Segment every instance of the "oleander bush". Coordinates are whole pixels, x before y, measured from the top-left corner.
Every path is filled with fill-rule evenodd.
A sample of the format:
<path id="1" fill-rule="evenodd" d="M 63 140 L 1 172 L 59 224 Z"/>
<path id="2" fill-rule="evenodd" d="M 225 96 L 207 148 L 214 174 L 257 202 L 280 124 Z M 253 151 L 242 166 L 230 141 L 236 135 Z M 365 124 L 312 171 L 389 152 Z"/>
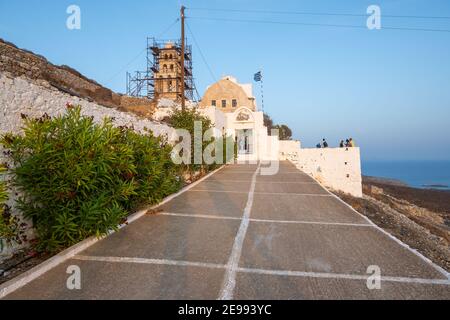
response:
<path id="1" fill-rule="evenodd" d="M 192 173 L 198 171 L 207 172 L 220 166 L 221 163 L 206 164 L 203 160 L 201 164 L 196 164 L 194 160 L 194 145 L 195 147 L 194 134 L 195 122 L 199 120 L 202 124 L 202 137 L 207 133 L 205 132 L 214 127 L 211 121 L 208 117 L 201 115 L 196 109 L 188 109 L 184 110 L 178 109 L 173 111 L 167 120 L 167 123 L 175 129 L 184 129 L 189 132 L 191 141 L 190 145 L 191 145 L 190 155 L 191 159 L 190 164 L 184 164 L 183 167 L 184 170 Z M 202 141 L 202 153 L 211 143 L 217 143 L 217 145 L 222 145 L 222 150 L 215 150 L 222 152 L 223 157 L 221 162 L 226 163 L 236 158 L 237 156 L 237 146 L 232 136 L 225 136 L 215 140 L 214 138 L 209 141 Z M 211 152 L 214 157 L 216 152 Z"/>
<path id="2" fill-rule="evenodd" d="M 102 124 L 96 124 L 91 117 L 82 116 L 80 107 L 68 106 L 67 114 L 54 118 L 46 116 L 36 119 L 32 119 L 24 116 L 24 135 L 7 134 L 2 137 L 2 144 L 9 150 L 9 154 L 14 164 L 13 173 L 13 182 L 23 195 L 17 202 L 18 207 L 26 217 L 31 219 L 38 236 L 38 249 L 52 251 L 72 245 L 92 235 L 102 236 L 122 222 L 133 208 L 139 205 L 157 203 L 166 196 L 178 190 L 182 184 L 178 167 L 171 160 L 170 155 L 172 148 L 163 138 L 153 136 L 151 132 L 140 134 L 127 127 L 114 127 L 112 119 L 106 118 Z"/>

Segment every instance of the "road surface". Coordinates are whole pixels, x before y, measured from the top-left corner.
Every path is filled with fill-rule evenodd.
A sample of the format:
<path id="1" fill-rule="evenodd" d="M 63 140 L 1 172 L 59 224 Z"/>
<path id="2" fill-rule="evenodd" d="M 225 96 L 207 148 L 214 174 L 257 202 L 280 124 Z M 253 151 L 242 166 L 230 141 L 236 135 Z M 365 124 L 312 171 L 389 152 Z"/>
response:
<path id="1" fill-rule="evenodd" d="M 160 213 L 143 217 L 94 245 L 7 296 L 6 299 L 450 299 L 450 285 L 446 274 L 387 234 L 383 232 L 328 192 L 315 181 L 288 162 L 281 162 L 279 173 L 271 176 L 260 175 L 258 165 L 229 165 L 164 205 Z M 81 273 L 81 290 L 69 290 L 66 284 L 68 277 L 67 268 L 72 265 L 79 266 Z M 379 289 L 369 289 L 367 283 L 369 265 L 380 270 L 381 280 Z"/>

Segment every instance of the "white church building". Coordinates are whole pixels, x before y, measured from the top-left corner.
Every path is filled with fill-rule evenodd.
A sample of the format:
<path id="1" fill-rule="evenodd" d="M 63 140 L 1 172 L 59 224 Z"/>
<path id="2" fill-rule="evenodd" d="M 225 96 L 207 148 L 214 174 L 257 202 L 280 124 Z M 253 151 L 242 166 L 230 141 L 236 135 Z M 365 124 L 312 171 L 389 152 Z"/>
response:
<path id="1" fill-rule="evenodd" d="M 258 110 L 255 98 L 252 91 L 252 84 L 240 84 L 233 76 L 226 76 L 208 87 L 199 106 L 200 111 L 211 119 L 220 134 L 230 135 L 234 137 L 238 147 L 238 161 L 274 160 L 278 160 L 280 147 L 285 149 L 284 145 L 289 145 L 293 148 L 300 148 L 300 141 L 280 141 L 276 135 L 268 135 L 268 130 L 264 123 L 264 117 L 263 112 Z"/>
<path id="2" fill-rule="evenodd" d="M 362 197 L 362 184 L 360 158 L 360 148 L 302 148 L 299 140 L 280 141 L 277 135 L 269 135 L 267 128 L 264 124 L 264 113 L 258 110 L 255 98 L 252 91 L 252 84 L 240 84 L 233 76 L 226 76 L 208 87 L 198 106 L 192 104 L 192 107 L 198 107 L 199 112 L 210 118 L 216 129 L 216 136 L 221 136 L 225 134 L 234 138 L 238 147 L 238 161 L 290 160 L 300 169 L 314 178 L 329 188 L 346 192 L 358 197 Z M 161 103 L 154 116 L 157 119 L 169 115 L 172 103 L 168 103 L 165 108 Z"/>

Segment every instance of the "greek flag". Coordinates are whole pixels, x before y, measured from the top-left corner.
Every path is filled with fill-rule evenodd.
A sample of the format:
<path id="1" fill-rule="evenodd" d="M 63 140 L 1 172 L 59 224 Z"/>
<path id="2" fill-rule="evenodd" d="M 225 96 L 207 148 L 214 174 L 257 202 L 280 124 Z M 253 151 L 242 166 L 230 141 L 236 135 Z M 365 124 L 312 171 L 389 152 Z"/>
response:
<path id="1" fill-rule="evenodd" d="M 258 72 L 254 75 L 254 80 L 255 82 L 259 82 L 262 81 L 262 72 L 260 71 Z"/>

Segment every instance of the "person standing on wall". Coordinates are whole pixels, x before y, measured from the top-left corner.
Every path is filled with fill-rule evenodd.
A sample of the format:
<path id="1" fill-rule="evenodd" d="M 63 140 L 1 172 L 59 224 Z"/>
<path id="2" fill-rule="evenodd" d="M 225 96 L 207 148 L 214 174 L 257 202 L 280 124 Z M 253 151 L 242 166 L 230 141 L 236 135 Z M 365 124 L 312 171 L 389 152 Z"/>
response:
<path id="1" fill-rule="evenodd" d="M 351 138 L 349 138 L 349 147 L 355 147 L 355 143 L 353 139 Z"/>

